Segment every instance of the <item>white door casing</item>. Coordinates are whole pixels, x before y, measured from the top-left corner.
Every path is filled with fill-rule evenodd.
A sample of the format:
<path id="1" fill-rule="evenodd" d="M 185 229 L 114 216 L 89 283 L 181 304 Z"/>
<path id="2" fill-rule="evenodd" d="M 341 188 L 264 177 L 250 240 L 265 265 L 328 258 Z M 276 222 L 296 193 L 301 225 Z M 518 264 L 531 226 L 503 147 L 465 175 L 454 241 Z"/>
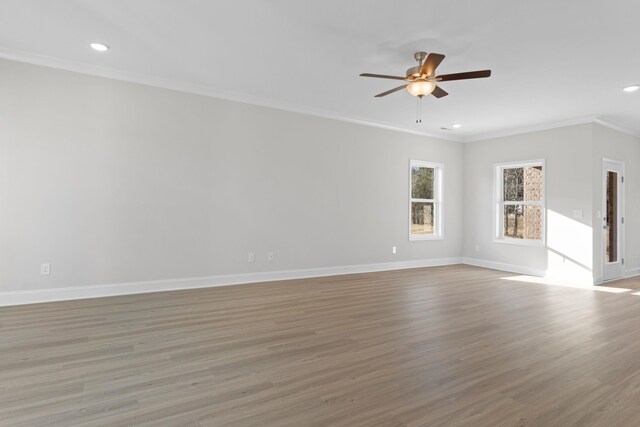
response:
<path id="1" fill-rule="evenodd" d="M 602 202 L 601 228 L 602 234 L 602 250 L 601 254 L 602 262 L 603 282 L 623 277 L 624 273 L 624 162 L 607 159 L 603 159 L 602 168 L 603 189 Z"/>

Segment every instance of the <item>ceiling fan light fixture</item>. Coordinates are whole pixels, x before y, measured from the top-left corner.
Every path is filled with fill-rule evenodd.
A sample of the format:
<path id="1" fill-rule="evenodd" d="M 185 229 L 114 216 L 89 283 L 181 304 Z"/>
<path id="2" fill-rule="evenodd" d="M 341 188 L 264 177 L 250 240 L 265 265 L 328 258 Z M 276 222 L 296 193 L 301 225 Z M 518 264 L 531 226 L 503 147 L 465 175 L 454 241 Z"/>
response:
<path id="1" fill-rule="evenodd" d="M 436 86 L 433 82 L 425 81 L 417 81 L 410 83 L 407 87 L 407 91 L 412 95 L 418 97 L 427 96 L 431 94 L 434 90 Z"/>

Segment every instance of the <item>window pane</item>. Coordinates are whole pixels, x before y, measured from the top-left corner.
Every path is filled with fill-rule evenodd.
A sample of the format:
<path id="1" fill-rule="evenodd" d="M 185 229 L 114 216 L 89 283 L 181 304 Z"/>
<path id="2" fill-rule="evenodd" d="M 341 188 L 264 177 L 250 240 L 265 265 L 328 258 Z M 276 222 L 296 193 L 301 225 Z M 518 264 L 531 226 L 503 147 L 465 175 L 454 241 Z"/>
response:
<path id="1" fill-rule="evenodd" d="M 542 200 L 542 166 L 529 166 L 518 168 L 507 168 L 503 169 L 503 201 L 538 201 Z"/>
<path id="2" fill-rule="evenodd" d="M 541 206 L 509 205 L 504 205 L 504 228 L 503 232 L 505 237 L 523 239 L 542 240 L 542 211 Z"/>
<path id="3" fill-rule="evenodd" d="M 529 166 L 524 168 L 524 186 L 523 184 L 524 200 L 527 201 L 538 201 L 542 200 L 542 166 Z"/>
<path id="4" fill-rule="evenodd" d="M 421 199 L 434 199 L 434 184 L 435 168 L 412 166 L 411 171 L 412 194 L 411 197 Z"/>
<path id="5" fill-rule="evenodd" d="M 434 203 L 430 202 L 411 202 L 411 234 L 434 234 Z"/>
<path id="6" fill-rule="evenodd" d="M 524 168 L 520 167 L 521 168 L 507 168 L 503 169 L 503 201 L 524 201 Z"/>
<path id="7" fill-rule="evenodd" d="M 609 263 L 618 261 L 617 222 L 618 214 L 617 209 L 618 205 L 617 198 L 617 185 L 618 179 L 617 172 L 612 171 L 608 171 L 606 181 L 606 216 L 605 220 L 607 226 L 605 230 L 606 247 L 605 256 L 605 260 Z"/>

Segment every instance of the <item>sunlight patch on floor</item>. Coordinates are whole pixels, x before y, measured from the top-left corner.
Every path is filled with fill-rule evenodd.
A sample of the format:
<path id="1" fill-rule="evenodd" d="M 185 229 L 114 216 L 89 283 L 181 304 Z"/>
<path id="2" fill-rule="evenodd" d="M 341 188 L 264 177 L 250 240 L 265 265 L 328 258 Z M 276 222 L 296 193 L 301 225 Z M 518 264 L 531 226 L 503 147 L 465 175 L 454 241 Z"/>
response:
<path id="1" fill-rule="evenodd" d="M 521 275 L 516 276 L 502 277 L 501 280 L 506 280 L 519 282 L 540 284 L 552 286 L 556 286 L 580 289 L 591 290 L 612 293 L 623 293 L 631 291 L 633 289 L 601 286 L 586 284 L 567 283 L 546 278 L 540 277 Z M 640 296 L 640 292 L 632 294 Z"/>

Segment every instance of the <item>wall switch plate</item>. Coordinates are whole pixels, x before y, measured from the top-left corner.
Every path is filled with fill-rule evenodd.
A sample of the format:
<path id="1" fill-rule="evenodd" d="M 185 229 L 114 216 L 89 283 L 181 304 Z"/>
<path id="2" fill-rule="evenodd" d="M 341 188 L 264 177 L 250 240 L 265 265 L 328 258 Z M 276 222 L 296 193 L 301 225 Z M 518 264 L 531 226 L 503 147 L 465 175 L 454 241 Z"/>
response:
<path id="1" fill-rule="evenodd" d="M 480 245 L 478 244 L 475 245 L 475 250 L 476 252 L 480 252 Z"/>
<path id="2" fill-rule="evenodd" d="M 255 254 L 254 252 L 250 252 L 249 254 L 248 252 L 248 262 L 251 263 L 255 262 Z"/>
<path id="3" fill-rule="evenodd" d="M 583 219 L 583 210 L 573 210 L 573 217 L 576 219 Z"/>
<path id="4" fill-rule="evenodd" d="M 269 261 L 273 261 L 274 259 L 274 252 L 271 251 L 267 253 L 267 260 Z"/>
<path id="5" fill-rule="evenodd" d="M 42 265 L 41 263 L 40 274 L 43 275 L 50 275 L 50 264 L 48 263 L 43 263 Z"/>
<path id="6" fill-rule="evenodd" d="M 397 253 L 397 249 L 396 246 L 393 246 L 392 249 L 392 253 L 395 254 Z"/>

